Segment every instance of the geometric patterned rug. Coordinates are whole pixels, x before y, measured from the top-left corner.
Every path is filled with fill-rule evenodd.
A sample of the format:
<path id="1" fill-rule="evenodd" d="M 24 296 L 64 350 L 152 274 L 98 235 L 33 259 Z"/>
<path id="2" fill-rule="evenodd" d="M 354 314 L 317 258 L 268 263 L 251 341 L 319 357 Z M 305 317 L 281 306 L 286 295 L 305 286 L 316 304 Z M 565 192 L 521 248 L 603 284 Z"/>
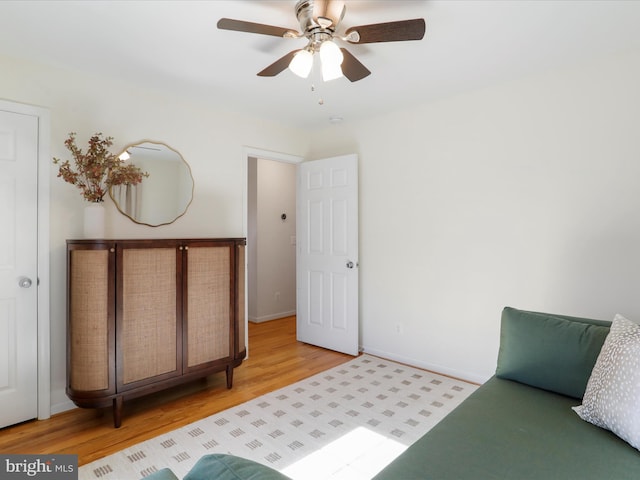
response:
<path id="1" fill-rule="evenodd" d="M 371 478 L 442 419 L 476 389 L 476 385 L 364 354 L 353 360 L 301 381 L 141 443 L 81 467 L 79 473 L 79 480 L 132 480 L 139 479 L 168 466 L 179 478 L 183 478 L 201 456 L 210 453 L 228 453 L 253 460 L 271 467 L 294 479 L 341 479 L 358 480 Z"/>

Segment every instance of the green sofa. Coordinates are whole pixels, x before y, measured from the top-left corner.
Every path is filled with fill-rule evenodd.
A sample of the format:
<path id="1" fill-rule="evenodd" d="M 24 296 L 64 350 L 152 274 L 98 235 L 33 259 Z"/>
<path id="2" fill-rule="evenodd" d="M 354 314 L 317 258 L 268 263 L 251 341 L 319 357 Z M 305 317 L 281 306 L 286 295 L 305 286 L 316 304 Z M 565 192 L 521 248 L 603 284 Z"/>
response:
<path id="1" fill-rule="evenodd" d="M 640 478 L 640 452 L 609 431 L 583 421 L 571 408 L 580 404 L 593 368 L 609 330 L 611 322 L 524 311 L 506 307 L 502 314 L 500 346 L 496 375 L 480 387 L 452 412 L 376 476 L 375 480 L 434 479 L 572 480 L 606 480 Z"/>
<path id="2" fill-rule="evenodd" d="M 580 405 L 596 361 L 610 330 L 611 322 L 518 310 L 507 307 L 502 311 L 500 345 L 496 374 L 472 394 L 453 411 L 376 476 L 375 480 L 528 480 L 613 480 L 640 479 L 640 452 L 609 431 L 582 420 L 571 408 Z M 200 460 L 183 480 L 280 480 L 288 478 L 267 467 L 245 459 L 227 455 L 207 455 Z M 146 478 L 156 480 L 177 480 L 170 470 L 166 469 Z"/>

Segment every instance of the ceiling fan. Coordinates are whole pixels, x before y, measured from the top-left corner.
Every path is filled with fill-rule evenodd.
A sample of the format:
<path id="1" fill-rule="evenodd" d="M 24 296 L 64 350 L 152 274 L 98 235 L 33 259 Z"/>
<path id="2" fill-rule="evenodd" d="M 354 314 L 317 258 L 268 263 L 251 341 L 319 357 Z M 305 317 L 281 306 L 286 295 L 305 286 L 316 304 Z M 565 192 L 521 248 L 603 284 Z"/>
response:
<path id="1" fill-rule="evenodd" d="M 300 27 L 300 32 L 287 28 L 226 18 L 221 18 L 217 24 L 218 29 L 230 30 L 289 38 L 306 38 L 308 42 L 304 48 L 291 51 L 258 73 L 257 76 L 270 77 L 275 76 L 288 68 L 294 73 L 304 78 L 308 77 L 313 65 L 313 57 L 316 52 L 320 55 L 323 79 L 327 81 L 344 76 L 352 82 L 358 81 L 372 73 L 345 48 L 338 47 L 334 41 L 339 40 L 354 44 L 359 44 L 415 40 L 421 40 L 425 33 L 425 22 L 423 18 L 349 27 L 342 35 L 338 34 L 338 28 L 346 12 L 345 2 L 338 0 L 298 0 L 295 6 L 295 11 Z"/>

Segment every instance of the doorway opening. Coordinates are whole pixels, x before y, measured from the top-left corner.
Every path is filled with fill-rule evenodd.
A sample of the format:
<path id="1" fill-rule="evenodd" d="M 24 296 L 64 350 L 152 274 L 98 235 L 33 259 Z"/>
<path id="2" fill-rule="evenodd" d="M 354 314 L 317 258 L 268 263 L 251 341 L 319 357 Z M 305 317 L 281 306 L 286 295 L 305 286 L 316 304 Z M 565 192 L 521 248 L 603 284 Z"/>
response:
<path id="1" fill-rule="evenodd" d="M 247 322 L 258 323 L 296 315 L 296 189 L 297 165 L 303 161 L 302 157 L 279 153 L 247 148 L 245 152 L 246 172 L 245 216 L 244 229 L 247 240 Z"/>

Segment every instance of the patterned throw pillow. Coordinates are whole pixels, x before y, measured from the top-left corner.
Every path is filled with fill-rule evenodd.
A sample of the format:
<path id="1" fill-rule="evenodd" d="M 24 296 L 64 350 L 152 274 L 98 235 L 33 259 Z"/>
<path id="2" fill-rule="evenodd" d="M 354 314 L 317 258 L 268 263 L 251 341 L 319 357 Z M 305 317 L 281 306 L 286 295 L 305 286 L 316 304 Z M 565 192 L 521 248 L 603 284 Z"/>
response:
<path id="1" fill-rule="evenodd" d="M 634 447 L 640 449 L 640 326 L 620 315 L 616 315 L 612 323 L 610 332 L 605 341 L 588 382 L 581 406 L 572 407 L 583 420 L 611 431 Z"/>

